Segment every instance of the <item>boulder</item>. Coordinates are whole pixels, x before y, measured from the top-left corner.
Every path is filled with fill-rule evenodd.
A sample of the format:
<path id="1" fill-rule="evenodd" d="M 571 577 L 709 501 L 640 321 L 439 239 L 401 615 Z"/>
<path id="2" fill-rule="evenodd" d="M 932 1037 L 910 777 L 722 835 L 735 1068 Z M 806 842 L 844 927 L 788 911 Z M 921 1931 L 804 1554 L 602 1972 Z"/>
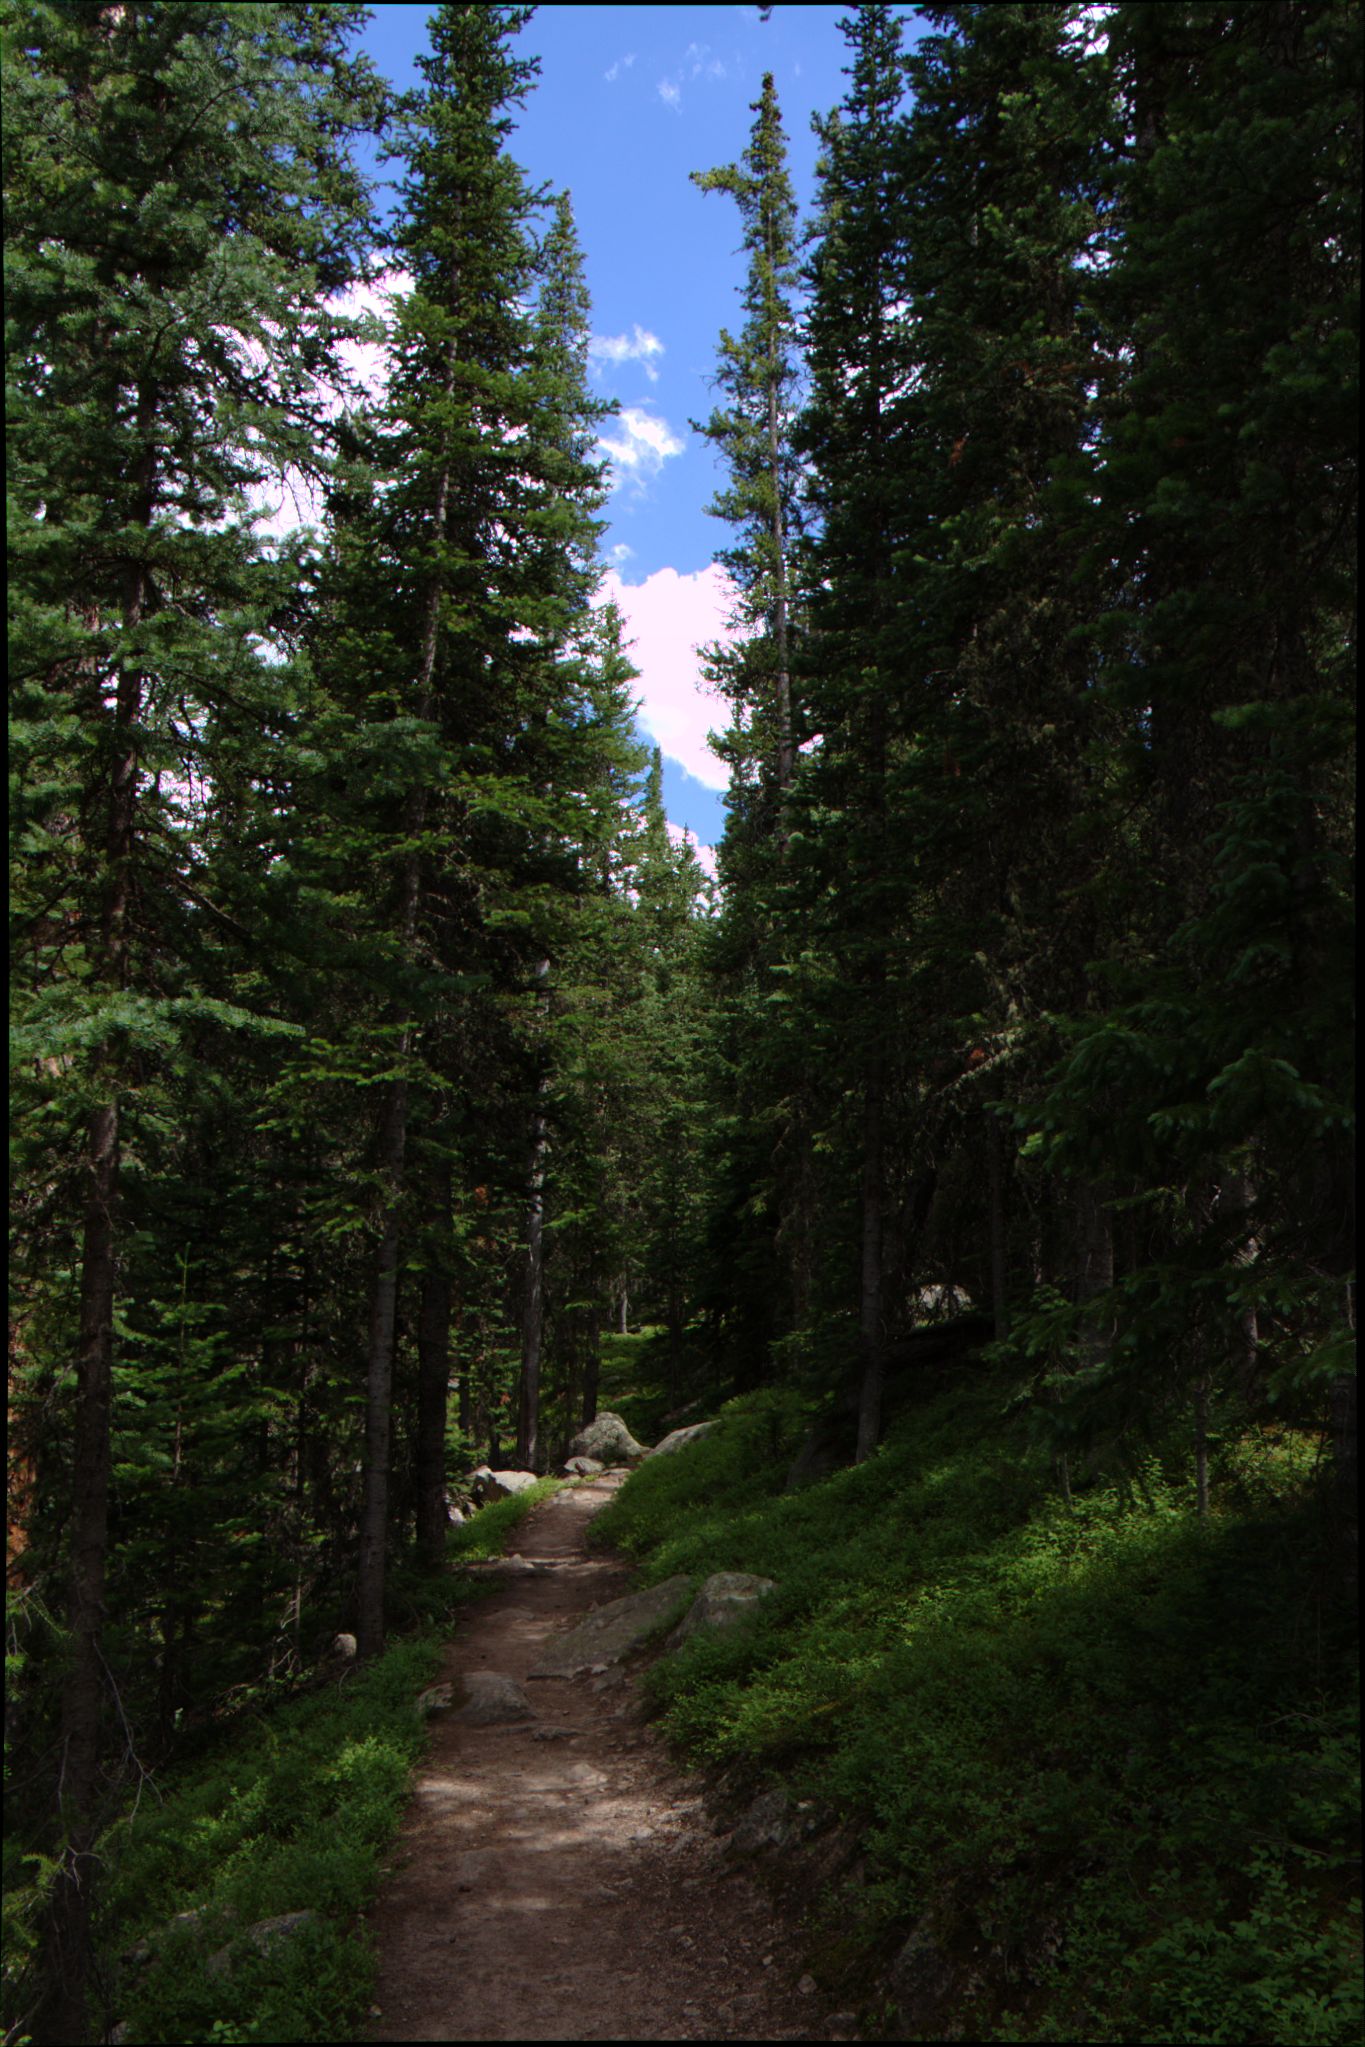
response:
<path id="1" fill-rule="evenodd" d="M 754 1614 L 760 1602 L 776 1588 L 776 1581 L 749 1573 L 719 1572 L 707 1578 L 686 1614 L 669 1636 L 666 1646 L 669 1650 L 676 1649 L 697 1633 L 730 1627 Z"/>
<path id="2" fill-rule="evenodd" d="M 529 1675 L 533 1678 L 569 1677 L 585 1670 L 602 1670 L 624 1657 L 667 1618 L 691 1588 L 691 1578 L 679 1574 L 654 1587 L 606 1603 L 565 1634 L 550 1642 Z"/>
<path id="3" fill-rule="evenodd" d="M 306 1927 L 316 1923 L 318 1915 L 313 1909 L 303 1909 L 256 1922 L 245 1929 L 244 1938 L 250 1939 L 259 1952 L 264 1953 L 295 1936 Z M 229 1969 L 232 1951 L 230 1947 L 224 1947 L 208 1958 L 204 1972 L 211 1977 L 221 1976 Z"/>
<path id="4" fill-rule="evenodd" d="M 567 1476 L 590 1477 L 600 1474 L 606 1467 L 597 1457 L 582 1455 L 576 1455 L 568 1458 L 562 1467 L 563 1474 Z"/>
<path id="5" fill-rule="evenodd" d="M 486 1466 L 476 1468 L 470 1480 L 470 1491 L 477 1504 L 482 1505 L 523 1492 L 538 1481 L 535 1473 L 512 1470 L 493 1471 Z"/>
<path id="6" fill-rule="evenodd" d="M 478 1726 L 508 1724 L 534 1718 L 534 1712 L 525 1693 L 515 1680 L 496 1672 L 478 1671 L 465 1674 L 462 1681 L 464 1700 L 455 1717 L 466 1724 Z"/>
<path id="7" fill-rule="evenodd" d="M 603 1411 L 573 1438 L 569 1445 L 569 1456 L 574 1457 L 582 1456 L 598 1460 L 604 1465 L 635 1464 L 647 1454 L 647 1447 L 637 1442 L 620 1416 L 610 1411 Z"/>
<path id="8" fill-rule="evenodd" d="M 426 1719 L 436 1712 L 449 1709 L 453 1699 L 453 1685 L 447 1681 L 429 1687 L 419 1694 L 416 1700 L 417 1711 Z"/>
<path id="9" fill-rule="evenodd" d="M 357 1654 L 357 1638 L 351 1633 L 343 1632 L 335 1635 L 332 1645 L 332 1655 L 343 1660 L 353 1660 Z"/>
<path id="10" fill-rule="evenodd" d="M 687 1445 L 704 1437 L 718 1426 L 716 1420 L 707 1420 L 675 1429 L 667 1435 L 647 1454 L 653 1456 L 677 1451 Z"/>

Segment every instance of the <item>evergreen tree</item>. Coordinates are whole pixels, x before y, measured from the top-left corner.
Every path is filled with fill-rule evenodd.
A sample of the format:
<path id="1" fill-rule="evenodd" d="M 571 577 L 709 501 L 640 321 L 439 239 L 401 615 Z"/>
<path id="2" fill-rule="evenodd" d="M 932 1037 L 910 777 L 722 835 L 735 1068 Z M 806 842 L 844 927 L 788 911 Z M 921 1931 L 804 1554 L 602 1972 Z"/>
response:
<path id="1" fill-rule="evenodd" d="M 134 1145 L 151 1171 L 193 1018 L 210 1011 L 241 1030 L 259 1027 L 253 1012 L 216 1005 L 196 987 L 183 959 L 195 812 L 183 792 L 214 782 L 213 722 L 228 703 L 263 736 L 278 685 L 264 654 L 281 588 L 245 508 L 247 489 L 299 457 L 312 466 L 326 437 L 313 374 L 327 368 L 339 330 L 320 300 L 354 275 L 366 214 L 347 139 L 377 106 L 361 71 L 342 56 L 359 10 L 145 5 L 114 8 L 13 7 L 6 22 L 7 343 L 12 482 L 19 516 L 12 565 L 11 651 L 18 709 L 16 825 L 26 881 L 20 908 L 21 1026 L 35 1083 L 20 1115 L 62 1159 L 63 1182 L 79 1184 L 80 1290 L 52 1332 L 76 1356 L 69 1513 L 71 1667 L 64 1686 L 59 1789 L 62 1860 L 51 1914 L 44 2038 L 85 2038 L 93 1839 L 100 1805 L 111 1400 L 126 1158 Z M 50 1102 L 66 1136 L 52 1148 Z"/>
<path id="2" fill-rule="evenodd" d="M 888 937 L 896 922 L 903 877 L 890 837 L 887 786 L 892 689 L 897 668 L 893 638 L 895 537 L 903 509 L 894 452 L 908 366 L 902 303 L 903 232 L 894 151 L 903 81 L 900 20 L 884 5 L 867 4 L 843 25 L 851 54 L 849 90 L 837 117 L 819 124 L 823 151 L 807 337 L 810 395 L 798 437 L 810 467 L 808 494 L 814 532 L 803 568 L 810 622 L 807 692 L 819 745 L 801 791 L 801 805 L 819 832 L 809 838 L 814 866 L 805 884 L 848 987 L 844 1039 L 854 1064 L 844 1081 L 859 1101 L 860 1188 L 858 1318 L 860 1357 L 858 1456 L 867 1457 L 878 1439 L 885 1346 L 884 1258 L 889 1070 Z"/>

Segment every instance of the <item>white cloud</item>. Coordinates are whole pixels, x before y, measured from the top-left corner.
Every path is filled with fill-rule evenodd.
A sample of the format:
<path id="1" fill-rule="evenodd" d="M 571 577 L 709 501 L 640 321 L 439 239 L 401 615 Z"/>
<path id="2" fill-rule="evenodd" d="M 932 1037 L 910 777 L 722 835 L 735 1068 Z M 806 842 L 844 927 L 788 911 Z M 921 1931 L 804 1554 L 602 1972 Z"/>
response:
<path id="1" fill-rule="evenodd" d="M 618 542 L 609 549 L 610 558 L 619 565 L 634 556 L 635 551 L 628 543 Z"/>
<path id="2" fill-rule="evenodd" d="M 624 407 L 612 424 L 614 431 L 601 436 L 598 444 L 615 469 L 614 487 L 628 482 L 640 490 L 659 473 L 665 461 L 682 453 L 686 444 L 672 432 L 666 421 L 637 407 Z"/>
<path id="3" fill-rule="evenodd" d="M 614 569 L 604 578 L 601 601 L 615 600 L 622 613 L 632 658 L 641 675 L 634 686 L 640 698 L 640 722 L 666 754 L 706 787 L 717 790 L 727 787 L 728 771 L 707 746 L 708 729 L 725 722 L 723 701 L 703 683 L 696 649 L 702 644 L 735 637 L 725 623 L 735 595 L 728 577 L 717 563 L 692 574 L 681 574 L 671 566 L 661 569 L 638 584 L 627 584 Z"/>
<path id="4" fill-rule="evenodd" d="M 676 111 L 680 111 L 681 92 L 679 86 L 671 80 L 664 79 L 659 81 L 658 88 L 659 95 L 669 107 Z"/>
<path id="5" fill-rule="evenodd" d="M 341 343 L 337 352 L 343 378 L 333 383 L 315 379 L 313 387 L 329 420 L 364 399 L 381 400 L 386 388 L 388 373 L 388 342 L 351 340 Z M 250 493 L 257 513 L 252 525 L 261 537 L 283 538 L 303 525 L 320 525 L 323 515 L 322 495 L 314 480 L 290 468 Z M 384 270 L 373 282 L 353 285 L 329 299 L 329 310 L 348 317 L 372 314 L 391 326 L 393 301 L 412 288 L 412 276 L 401 269 Z M 258 345 L 251 342 L 247 350 L 257 362 L 265 360 Z"/>
<path id="6" fill-rule="evenodd" d="M 631 52 L 616 60 L 604 75 L 607 82 L 615 82 L 623 70 L 630 68 L 636 60 L 636 52 Z"/>
<path id="7" fill-rule="evenodd" d="M 668 833 L 673 843 L 690 845 L 704 873 L 714 882 L 718 879 L 716 848 L 700 841 L 697 835 L 687 827 L 675 825 L 671 820 L 665 820 Z"/>
<path id="8" fill-rule="evenodd" d="M 599 364 L 619 365 L 629 361 L 640 361 L 651 383 L 658 381 L 658 371 L 654 368 L 652 359 L 665 353 L 664 345 L 656 335 L 634 322 L 631 334 L 614 336 L 594 335 L 590 338 L 588 349 L 590 359 Z"/>

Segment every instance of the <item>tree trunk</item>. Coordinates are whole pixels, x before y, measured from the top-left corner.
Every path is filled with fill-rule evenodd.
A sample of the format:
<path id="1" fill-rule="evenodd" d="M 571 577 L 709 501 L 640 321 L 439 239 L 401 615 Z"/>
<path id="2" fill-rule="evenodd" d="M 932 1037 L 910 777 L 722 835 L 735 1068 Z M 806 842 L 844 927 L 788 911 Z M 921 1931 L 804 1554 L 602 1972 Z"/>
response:
<path id="1" fill-rule="evenodd" d="M 773 619 L 773 634 L 777 657 L 776 691 L 777 701 L 777 776 L 780 791 L 784 797 L 793 778 L 795 757 L 792 715 L 788 642 L 788 605 L 784 523 L 782 499 L 781 456 L 777 404 L 777 368 L 770 363 L 768 389 L 768 428 L 770 479 L 773 496 L 772 533 L 776 566 L 776 585 Z"/>
<path id="2" fill-rule="evenodd" d="M 379 1171 L 385 1190 L 385 1213 L 372 1290 L 367 1367 L 363 1498 L 357 1590 L 357 1654 L 361 1660 L 382 1652 L 385 1636 L 384 1606 L 386 1577 L 392 1384 L 401 1231 L 399 1204 L 406 1144 L 408 1087 L 405 1078 L 388 1083 L 379 1143 Z M 400 1058 L 409 1050 L 409 1033 L 405 1031 L 400 1042 Z"/>
<path id="3" fill-rule="evenodd" d="M 526 1259 L 522 1328 L 522 1356 L 519 1388 L 518 1459 L 521 1469 L 538 1470 L 540 1466 L 540 1373 L 544 1320 L 544 1267 L 543 1248 L 545 1163 L 548 1146 L 547 1104 L 549 1081 L 543 1071 L 538 1081 L 531 1122 L 527 1182 Z M 535 976 L 544 987 L 549 971 L 549 960 L 538 962 Z M 538 1000 L 543 1009 L 548 1000 L 543 991 Z"/>
<path id="4" fill-rule="evenodd" d="M 1007 1295 L 1007 1235 L 1005 1205 L 1004 1135 L 1000 1119 L 987 1111 L 987 1158 L 989 1189 L 991 1293 L 994 1337 L 997 1342 L 1003 1341 L 1008 1332 Z"/>
<path id="5" fill-rule="evenodd" d="M 595 1305 L 589 1310 L 588 1343 L 585 1365 L 581 1417 L 581 1426 L 585 1428 L 596 1418 L 600 1369 L 600 1310 Z"/>
<path id="6" fill-rule="evenodd" d="M 91 1925 L 104 1667 L 102 1636 L 108 1533 L 113 1344 L 117 1267 L 116 1211 L 120 1176 L 120 1106 L 118 1082 L 106 1055 L 100 1055 L 110 1092 L 87 1122 L 84 1165 L 85 1188 L 73 1462 L 69 1616 L 71 1667 L 63 1693 L 57 1802 L 63 1845 L 46 1931 L 47 1987 L 38 2036 L 55 2041 L 81 2041 L 87 2036 L 86 1992 L 92 1965 Z M 143 674 L 127 660 L 120 669 L 116 691 L 105 844 L 106 871 L 98 945 L 101 987 L 110 992 L 125 987 L 129 979 L 128 923 L 136 826 L 137 728 L 143 701 Z M 156 459 L 151 433 L 157 410 L 156 394 L 144 386 L 139 393 L 136 418 L 145 448 L 138 465 L 135 524 L 149 526 L 154 502 Z M 146 611 L 148 584 L 143 566 L 130 567 L 121 620 L 124 636 L 135 633 Z"/>
<path id="7" fill-rule="evenodd" d="M 377 1165 L 383 1190 L 384 1216 L 373 1281 L 367 1361 L 364 1490 L 357 1589 L 357 1656 L 363 1660 L 383 1649 L 393 1364 L 408 1100 L 408 1080 L 401 1070 L 387 1086 L 380 1124 Z M 426 721 L 432 713 L 443 582 L 438 572 L 428 587 L 416 695 L 417 719 Z M 420 859 L 414 849 L 404 864 L 399 921 L 402 957 L 410 957 L 417 927 L 421 893 Z M 404 821 L 407 839 L 415 841 L 426 824 L 427 791 L 420 785 L 411 792 Z M 432 524 L 437 537 L 444 537 L 449 499 L 450 469 L 447 462 L 439 476 Z M 400 1068 L 412 1048 L 413 1018 L 398 1017 Z M 454 393 L 455 342 L 448 343 L 444 392 L 448 401 Z"/>
<path id="8" fill-rule="evenodd" d="M 416 1470 L 416 1549 L 419 1562 L 426 1570 L 438 1570 L 444 1557 L 446 1532 L 445 1445 L 450 1368 L 451 1282 L 446 1262 L 451 1196 L 451 1173 L 448 1161 L 441 1164 L 434 1195 L 440 1226 L 441 1243 L 423 1277 L 418 1322 L 418 1376 Z"/>
<path id="9" fill-rule="evenodd" d="M 874 1452 L 880 1434 L 885 1352 L 883 1309 L 884 1118 L 881 1062 L 878 1056 L 865 1084 L 862 1201 L 862 1243 L 860 1308 L 861 1382 L 859 1396 L 856 1461 L 862 1463 Z"/>

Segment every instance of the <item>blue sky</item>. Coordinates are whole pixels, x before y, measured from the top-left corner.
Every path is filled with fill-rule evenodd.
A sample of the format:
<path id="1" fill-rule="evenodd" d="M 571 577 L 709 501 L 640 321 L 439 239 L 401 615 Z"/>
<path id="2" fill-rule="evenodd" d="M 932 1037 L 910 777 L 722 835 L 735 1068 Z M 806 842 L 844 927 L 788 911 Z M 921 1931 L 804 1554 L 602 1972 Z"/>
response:
<path id="1" fill-rule="evenodd" d="M 747 142 L 764 70 L 773 70 L 791 149 L 791 168 L 804 218 L 813 190 L 816 147 L 809 116 L 837 105 L 845 90 L 841 6 L 777 5 L 765 23 L 754 5 L 559 5 L 539 7 L 517 41 L 520 53 L 539 57 L 542 69 L 510 147 L 533 180 L 571 191 L 593 299 L 595 387 L 620 401 L 623 416 L 603 433 L 614 465 L 604 550 L 613 567 L 612 588 L 636 637 L 642 729 L 665 748 L 665 803 L 671 820 L 713 845 L 722 831 L 724 771 L 705 751 L 705 727 L 724 723 L 724 705 L 698 693 L 692 644 L 716 636 L 724 594 L 711 558 L 729 531 L 704 511 L 719 478 L 709 447 L 687 424 L 710 415 L 716 343 L 722 325 L 736 326 L 743 269 L 737 208 L 726 195 L 699 193 L 687 174 L 738 159 Z M 426 46 L 427 5 L 377 6 L 361 40 L 378 67 L 399 88 L 418 82 L 412 61 Z"/>

